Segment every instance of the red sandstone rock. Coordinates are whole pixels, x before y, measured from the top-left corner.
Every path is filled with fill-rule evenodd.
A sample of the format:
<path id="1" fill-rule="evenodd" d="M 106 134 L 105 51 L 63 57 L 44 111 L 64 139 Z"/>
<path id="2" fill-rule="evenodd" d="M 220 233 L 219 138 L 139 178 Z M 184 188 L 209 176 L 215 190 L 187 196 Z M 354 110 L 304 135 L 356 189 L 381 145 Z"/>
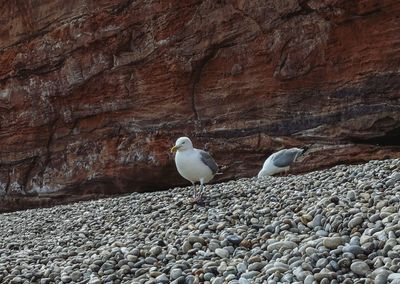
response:
<path id="1" fill-rule="evenodd" d="M 400 100 L 400 2 L 393 0 L 382 1 L 376 0 L 350 1 L 345 0 L 197 1 L 168 0 L 164 1 L 81 1 L 4 1 L 0 18 L 0 144 L 0 191 L 3 195 L 3 210 L 34 206 L 36 198 L 28 196 L 53 192 L 60 200 L 84 198 L 90 195 L 161 189 L 187 184 L 176 172 L 169 149 L 177 137 L 184 135 L 190 136 L 198 148 L 206 147 L 220 164 L 228 167 L 215 181 L 255 175 L 268 154 L 283 147 L 311 145 L 310 155 L 293 172 L 306 171 L 330 166 L 339 163 L 348 163 L 399 156 Z"/>

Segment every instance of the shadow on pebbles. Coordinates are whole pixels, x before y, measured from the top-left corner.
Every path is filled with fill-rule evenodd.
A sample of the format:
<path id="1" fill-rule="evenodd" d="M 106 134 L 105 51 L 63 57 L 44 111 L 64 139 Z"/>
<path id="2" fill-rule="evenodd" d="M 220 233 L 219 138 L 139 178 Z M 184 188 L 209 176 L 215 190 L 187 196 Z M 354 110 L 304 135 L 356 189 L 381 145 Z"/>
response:
<path id="1" fill-rule="evenodd" d="M 373 161 L 360 165 L 346 166 L 340 165 L 327 170 L 314 172 L 303 175 L 261 179 L 251 178 L 207 186 L 202 205 L 189 203 L 191 188 L 175 188 L 167 191 L 148 193 L 134 193 L 126 196 L 40 209 L 0 214 L 0 283 L 186 283 L 306 283 L 400 283 L 400 217 L 399 213 L 400 189 L 400 159 Z"/>

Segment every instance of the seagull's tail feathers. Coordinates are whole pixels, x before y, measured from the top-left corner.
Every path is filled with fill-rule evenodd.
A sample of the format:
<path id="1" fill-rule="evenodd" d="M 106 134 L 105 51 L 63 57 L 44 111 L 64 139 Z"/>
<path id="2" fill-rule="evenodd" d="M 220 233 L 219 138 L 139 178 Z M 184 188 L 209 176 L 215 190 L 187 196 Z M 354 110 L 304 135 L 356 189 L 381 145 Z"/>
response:
<path id="1" fill-rule="evenodd" d="M 229 167 L 225 165 L 220 165 L 218 168 L 216 175 L 222 175 L 224 170 L 225 170 Z"/>

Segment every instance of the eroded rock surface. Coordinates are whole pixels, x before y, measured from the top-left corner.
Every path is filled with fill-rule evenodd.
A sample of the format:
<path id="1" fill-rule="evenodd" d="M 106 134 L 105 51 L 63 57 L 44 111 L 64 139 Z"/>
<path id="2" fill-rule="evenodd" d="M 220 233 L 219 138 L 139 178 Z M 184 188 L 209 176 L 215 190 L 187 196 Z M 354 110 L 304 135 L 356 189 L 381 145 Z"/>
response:
<path id="1" fill-rule="evenodd" d="M 268 154 L 283 147 L 311 145 L 309 155 L 301 165 L 293 168 L 294 172 L 365 160 L 399 157 L 400 105 L 400 3 L 394 0 L 382 1 L 375 0 L 355 1 L 336 0 L 246 1 L 179 1 L 105 1 L 5 1 L 2 5 L 0 32 L 0 189 L 4 204 L 22 195 L 26 196 L 56 192 L 58 196 L 98 194 L 153 190 L 187 184 L 177 173 L 168 150 L 178 136 L 189 135 L 197 147 L 209 149 L 220 164 L 226 166 L 225 172 L 215 181 L 255 175 Z"/>

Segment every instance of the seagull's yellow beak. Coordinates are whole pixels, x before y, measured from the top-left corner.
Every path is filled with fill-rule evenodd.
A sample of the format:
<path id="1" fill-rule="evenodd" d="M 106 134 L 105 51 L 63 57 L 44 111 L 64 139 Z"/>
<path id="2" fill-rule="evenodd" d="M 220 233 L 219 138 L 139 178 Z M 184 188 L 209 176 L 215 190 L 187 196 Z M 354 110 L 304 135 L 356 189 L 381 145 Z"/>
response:
<path id="1" fill-rule="evenodd" d="M 181 147 L 176 145 L 174 146 L 170 149 L 171 152 L 174 153 Z"/>

